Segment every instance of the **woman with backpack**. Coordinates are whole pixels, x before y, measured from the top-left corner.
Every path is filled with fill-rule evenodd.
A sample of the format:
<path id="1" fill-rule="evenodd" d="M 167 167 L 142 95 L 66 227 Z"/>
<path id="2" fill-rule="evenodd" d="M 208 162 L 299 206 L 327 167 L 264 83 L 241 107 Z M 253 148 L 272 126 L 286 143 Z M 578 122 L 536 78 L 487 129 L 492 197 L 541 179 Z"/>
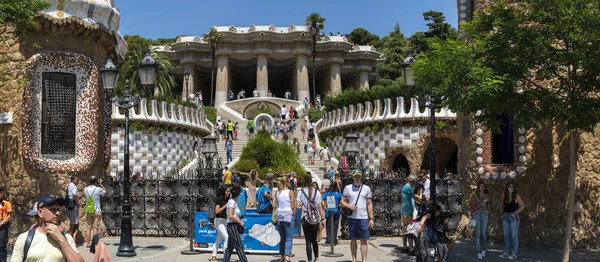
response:
<path id="1" fill-rule="evenodd" d="M 319 254 L 317 237 L 320 227 L 324 227 L 324 212 L 320 204 L 322 198 L 320 192 L 312 186 L 312 180 L 311 173 L 307 172 L 304 177 L 304 182 L 305 188 L 301 189 L 297 197 L 297 200 L 302 207 L 301 218 L 306 245 L 306 249 L 307 257 L 309 262 L 318 262 L 318 258 Z M 312 254 L 314 250 L 314 260 L 312 260 Z"/>
<path id="2" fill-rule="evenodd" d="M 248 261 L 244 251 L 243 244 L 240 236 L 244 231 L 244 223 L 241 219 L 241 212 L 237 204 L 237 200 L 240 195 L 242 189 L 237 185 L 235 185 L 230 188 L 231 197 L 227 203 L 227 223 L 226 227 L 228 236 L 227 248 L 225 249 L 223 262 L 229 262 L 234 248 L 236 249 L 239 260 L 243 262 L 247 262 Z"/>
<path id="3" fill-rule="evenodd" d="M 226 209 L 229 198 L 230 190 L 224 186 L 220 186 L 217 191 L 217 197 L 215 211 L 214 225 L 217 230 L 217 237 L 213 247 L 211 262 L 217 262 L 216 257 L 218 250 L 218 248 L 224 239 L 223 250 L 227 250 L 228 240 L 228 236 L 226 227 L 227 217 L 227 213 Z"/>
<path id="4" fill-rule="evenodd" d="M 276 193 L 275 200 L 277 203 L 277 207 L 278 231 L 280 235 L 280 241 L 279 254 L 281 257 L 281 262 L 290 262 L 293 240 L 293 235 L 294 227 L 298 224 L 295 218 L 296 210 L 296 202 L 295 191 L 289 189 L 290 185 L 290 180 L 287 175 L 280 179 L 279 185 L 282 185 L 279 192 Z M 291 225 L 293 221 L 294 226 Z"/>

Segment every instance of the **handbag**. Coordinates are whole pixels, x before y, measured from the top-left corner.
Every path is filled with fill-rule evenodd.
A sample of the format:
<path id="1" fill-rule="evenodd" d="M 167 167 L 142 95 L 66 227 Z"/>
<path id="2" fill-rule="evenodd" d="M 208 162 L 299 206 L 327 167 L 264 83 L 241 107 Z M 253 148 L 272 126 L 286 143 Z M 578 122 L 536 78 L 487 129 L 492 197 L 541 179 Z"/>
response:
<path id="1" fill-rule="evenodd" d="M 467 226 L 471 228 L 472 228 L 476 227 L 477 223 L 477 222 L 475 218 L 471 218 L 469 221 Z"/>
<path id="2" fill-rule="evenodd" d="M 417 219 L 413 219 L 406 228 L 405 232 L 405 236 L 412 238 L 416 238 L 418 235 L 417 229 L 418 229 L 420 225 L 420 221 Z"/>
<path id="3" fill-rule="evenodd" d="M 278 210 L 277 212 L 278 206 L 278 198 L 277 196 L 278 194 L 279 196 L 279 191 L 277 195 L 275 200 L 276 206 L 275 204 L 272 213 L 272 219 L 271 223 L 276 226 L 278 225 Z"/>
<path id="4" fill-rule="evenodd" d="M 354 211 L 350 208 L 346 207 L 343 207 L 342 210 L 344 214 L 344 215 L 348 216 L 352 215 Z M 354 206 L 356 206 L 360 196 L 362 189 L 363 185 L 361 185 L 359 192 L 357 196 L 357 198 L 355 202 Z"/>
<path id="5" fill-rule="evenodd" d="M 67 201 L 66 205 L 65 203 L 65 208 L 68 210 L 73 210 L 75 206 L 75 201 L 69 197 L 69 193 L 68 191 L 70 183 L 66 188 L 65 198 Z"/>
<path id="6" fill-rule="evenodd" d="M 237 228 L 240 235 L 244 233 L 245 229 L 245 227 L 241 225 L 237 224 Z"/>

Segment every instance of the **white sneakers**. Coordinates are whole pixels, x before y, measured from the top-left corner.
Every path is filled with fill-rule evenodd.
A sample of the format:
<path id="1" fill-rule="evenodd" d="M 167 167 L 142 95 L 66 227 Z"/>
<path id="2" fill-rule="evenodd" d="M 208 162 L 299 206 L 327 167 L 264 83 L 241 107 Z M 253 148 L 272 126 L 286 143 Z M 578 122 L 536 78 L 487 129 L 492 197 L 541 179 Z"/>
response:
<path id="1" fill-rule="evenodd" d="M 503 252 L 500 256 L 499 254 L 499 258 L 509 258 L 510 256 L 507 252 Z"/>
<path id="2" fill-rule="evenodd" d="M 482 252 L 477 254 L 477 258 L 480 260 L 484 258 L 486 255 L 486 251 L 484 250 L 482 250 Z"/>
<path id="3" fill-rule="evenodd" d="M 514 253 L 509 255 L 507 252 L 504 252 L 500 255 L 498 256 L 501 258 L 508 258 L 510 260 L 515 260 L 517 259 L 517 255 Z"/>

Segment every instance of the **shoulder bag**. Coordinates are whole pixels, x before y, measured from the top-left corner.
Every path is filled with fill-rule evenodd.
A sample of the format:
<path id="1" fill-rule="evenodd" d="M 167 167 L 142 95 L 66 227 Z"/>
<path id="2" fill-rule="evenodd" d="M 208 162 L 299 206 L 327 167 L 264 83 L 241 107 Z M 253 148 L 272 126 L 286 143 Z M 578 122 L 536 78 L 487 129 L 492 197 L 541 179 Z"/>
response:
<path id="1" fill-rule="evenodd" d="M 352 215 L 354 211 L 350 208 L 346 207 L 343 207 L 342 210 L 344 214 L 344 215 L 348 216 Z M 358 192 L 357 198 L 354 204 L 354 206 L 356 206 L 360 196 L 362 189 L 363 185 L 362 184 L 359 190 L 359 194 Z"/>

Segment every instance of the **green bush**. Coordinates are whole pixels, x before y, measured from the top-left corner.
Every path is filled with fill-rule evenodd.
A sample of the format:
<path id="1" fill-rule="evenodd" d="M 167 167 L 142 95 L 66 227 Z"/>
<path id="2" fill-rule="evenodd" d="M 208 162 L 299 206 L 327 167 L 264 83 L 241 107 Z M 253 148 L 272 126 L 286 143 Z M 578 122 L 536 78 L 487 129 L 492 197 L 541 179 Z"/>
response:
<path id="1" fill-rule="evenodd" d="M 305 172 L 301 165 L 300 160 L 294 148 L 289 144 L 281 142 L 277 142 L 272 139 L 268 132 L 264 130 L 259 130 L 256 135 L 249 140 L 242 150 L 242 153 L 238 162 L 235 167 L 236 170 L 242 172 L 248 172 L 254 168 L 257 169 L 261 178 L 271 169 L 276 173 L 283 174 L 283 173 L 296 172 L 299 177 L 303 177 Z"/>
<path id="2" fill-rule="evenodd" d="M 350 105 L 354 105 L 368 101 L 374 102 L 376 100 L 381 100 L 382 102 L 386 98 L 393 98 L 406 95 L 406 92 L 403 85 L 395 84 L 397 82 L 392 82 L 386 86 L 377 85 L 372 88 L 367 90 L 347 89 L 335 96 L 327 96 L 324 100 L 324 104 L 326 111 L 330 111 L 347 107 Z M 392 99 L 392 100 L 395 105 L 395 99 Z"/>
<path id="3" fill-rule="evenodd" d="M 207 120 L 211 121 L 211 123 L 215 124 L 216 122 L 217 112 L 216 108 L 208 106 L 205 106 L 204 109 L 206 117 Z"/>
<path id="4" fill-rule="evenodd" d="M 308 110 L 309 121 L 314 122 L 315 122 L 322 118 L 324 113 L 322 109 L 314 107 Z"/>

